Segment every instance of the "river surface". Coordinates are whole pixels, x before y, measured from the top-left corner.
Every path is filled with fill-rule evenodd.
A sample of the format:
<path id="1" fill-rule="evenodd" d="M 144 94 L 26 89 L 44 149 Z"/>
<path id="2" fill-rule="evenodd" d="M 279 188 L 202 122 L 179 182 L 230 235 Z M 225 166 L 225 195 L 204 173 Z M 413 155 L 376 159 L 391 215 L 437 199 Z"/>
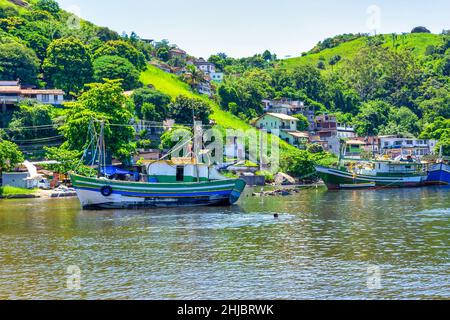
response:
<path id="1" fill-rule="evenodd" d="M 450 299 L 450 188 L 426 188 L 393 190 L 329 192 L 322 188 L 305 190 L 293 196 L 260 198 L 252 197 L 249 189 L 236 206 L 225 208 L 158 209 L 141 211 L 125 210 L 99 211 L 82 211 L 77 199 L 48 199 L 0 201 L 0 299 Z"/>

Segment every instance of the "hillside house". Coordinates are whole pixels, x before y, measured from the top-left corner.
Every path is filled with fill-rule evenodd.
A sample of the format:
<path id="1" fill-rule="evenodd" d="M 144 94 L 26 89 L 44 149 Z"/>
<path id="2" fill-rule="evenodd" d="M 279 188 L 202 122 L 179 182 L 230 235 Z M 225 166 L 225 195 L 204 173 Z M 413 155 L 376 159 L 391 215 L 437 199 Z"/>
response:
<path id="1" fill-rule="evenodd" d="M 265 130 L 269 133 L 271 133 L 275 130 L 279 130 L 279 137 L 288 143 L 299 148 L 305 148 L 308 141 L 309 137 L 308 133 L 298 132 L 297 127 L 298 119 L 291 116 L 279 113 L 266 113 L 257 120 L 255 124 L 259 130 Z"/>
<path id="2" fill-rule="evenodd" d="M 361 157 L 361 153 L 364 149 L 363 147 L 365 144 L 365 142 L 359 140 L 353 139 L 355 140 L 350 139 L 345 141 L 345 146 L 344 155 L 345 157 L 358 159 Z"/>
<path id="3" fill-rule="evenodd" d="M 33 100 L 37 102 L 42 104 L 59 105 L 63 104 L 64 100 L 64 91 L 57 89 L 41 89 L 23 88 L 19 81 L 0 81 L 0 104 L 2 107 L 2 111 L 6 112 L 7 108 L 14 106 L 25 100 Z"/>
<path id="4" fill-rule="evenodd" d="M 223 82 L 224 77 L 224 73 L 218 72 L 214 72 L 210 74 L 211 81 L 217 82 L 219 83 Z"/>
<path id="5" fill-rule="evenodd" d="M 209 75 L 215 73 L 216 73 L 216 68 L 214 64 L 210 62 L 206 61 L 202 58 L 198 59 L 199 60 L 194 61 L 194 65 L 200 70 L 204 72 L 205 74 Z"/>
<path id="6" fill-rule="evenodd" d="M 272 113 L 280 113 L 292 116 L 293 115 L 302 114 L 308 119 L 309 125 L 308 131 L 314 131 L 315 125 L 315 113 L 314 109 L 307 106 L 305 106 L 304 102 L 300 101 L 293 101 L 289 99 L 283 99 L 279 100 L 263 100 L 262 102 L 265 112 Z"/>
<path id="7" fill-rule="evenodd" d="M 200 94 L 204 94 L 210 96 L 212 95 L 212 88 L 210 83 L 206 82 L 202 82 L 198 84 L 197 89 Z"/>
<path id="8" fill-rule="evenodd" d="M 394 136 L 379 136 L 379 144 L 380 153 L 390 155 L 391 157 L 395 157 L 401 155 L 411 155 L 415 156 L 420 157 L 427 155 L 434 154 L 436 146 L 438 141 L 434 140 L 430 140 L 411 138 L 403 138 L 398 136 L 392 135 Z"/>
<path id="9" fill-rule="evenodd" d="M 354 128 L 345 124 L 338 123 L 336 117 L 332 115 L 321 115 L 316 117 L 315 122 L 315 131 L 327 131 L 335 133 L 337 137 L 344 139 L 353 138 L 357 136 Z"/>
<path id="10" fill-rule="evenodd" d="M 186 60 L 187 59 L 187 55 L 186 51 L 183 50 L 178 48 L 171 48 L 169 51 L 169 58 L 172 59 L 177 58 L 182 60 Z"/>

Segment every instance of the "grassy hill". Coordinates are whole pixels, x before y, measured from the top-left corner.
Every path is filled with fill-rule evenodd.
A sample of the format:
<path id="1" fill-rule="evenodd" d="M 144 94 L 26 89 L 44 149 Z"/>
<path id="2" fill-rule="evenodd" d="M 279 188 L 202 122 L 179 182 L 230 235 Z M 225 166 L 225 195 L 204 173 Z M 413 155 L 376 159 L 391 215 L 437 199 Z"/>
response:
<path id="1" fill-rule="evenodd" d="M 141 74 L 141 81 L 146 85 L 151 84 L 158 90 L 169 95 L 173 98 L 175 98 L 180 95 L 184 95 L 191 98 L 197 98 L 207 102 L 211 107 L 213 112 L 211 118 L 214 121 L 219 125 L 225 128 L 247 130 L 252 128 L 249 124 L 235 116 L 221 109 L 219 105 L 205 96 L 195 93 L 190 89 L 189 85 L 182 81 L 174 75 L 165 72 L 152 65 L 149 65 L 146 71 Z"/>
<path id="2" fill-rule="evenodd" d="M 254 129 L 251 125 L 228 112 L 222 110 L 218 104 L 207 97 L 193 92 L 188 85 L 172 74 L 167 73 L 152 65 L 149 65 L 146 71 L 142 72 L 140 80 L 146 85 L 152 85 L 158 90 L 169 95 L 174 99 L 180 95 L 184 95 L 188 97 L 201 99 L 206 102 L 211 106 L 212 114 L 210 117 L 217 125 L 227 129 L 241 130 L 245 131 L 250 129 Z M 282 154 L 285 152 L 295 153 L 299 151 L 298 149 L 288 144 L 284 141 L 280 139 L 280 149 Z"/>
<path id="3" fill-rule="evenodd" d="M 364 47 L 367 42 L 368 37 L 362 37 L 355 40 L 343 43 L 333 48 L 322 50 L 321 52 L 313 54 L 308 54 L 305 56 L 287 59 L 280 62 L 279 67 L 289 70 L 294 68 L 299 65 L 304 65 L 309 64 L 315 66 L 322 59 L 325 63 L 328 70 L 332 68 L 331 67 L 328 62 L 334 55 L 340 55 L 344 59 L 351 59 L 360 49 Z M 420 58 L 425 56 L 426 48 L 431 45 L 438 46 L 443 43 L 443 35 L 420 33 L 422 34 L 412 34 L 398 35 L 397 38 L 394 42 L 392 35 L 379 35 L 383 38 L 385 47 L 394 48 L 394 43 L 398 46 L 399 49 L 407 49 L 412 50 L 413 53 Z"/>

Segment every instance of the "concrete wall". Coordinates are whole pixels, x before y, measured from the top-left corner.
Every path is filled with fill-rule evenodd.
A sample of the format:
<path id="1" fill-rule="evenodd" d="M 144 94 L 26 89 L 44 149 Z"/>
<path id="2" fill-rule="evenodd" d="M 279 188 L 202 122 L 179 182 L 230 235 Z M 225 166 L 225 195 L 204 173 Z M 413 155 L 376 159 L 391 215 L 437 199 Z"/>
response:
<path id="1" fill-rule="evenodd" d="M 263 176 L 241 176 L 240 179 L 244 180 L 247 184 L 249 186 L 264 186 L 265 184 L 265 177 Z"/>
<path id="2" fill-rule="evenodd" d="M 2 173 L 2 186 L 10 186 L 14 187 L 23 188 L 25 189 L 30 187 L 30 183 L 27 182 L 28 173 L 29 172 L 22 172 L 18 173 Z"/>

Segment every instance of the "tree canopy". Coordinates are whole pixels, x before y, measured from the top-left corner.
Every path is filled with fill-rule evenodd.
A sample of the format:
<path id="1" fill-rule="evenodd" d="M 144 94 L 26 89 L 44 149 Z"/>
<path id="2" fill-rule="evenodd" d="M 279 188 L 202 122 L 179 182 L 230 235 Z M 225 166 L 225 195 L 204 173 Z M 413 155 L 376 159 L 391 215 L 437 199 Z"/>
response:
<path id="1" fill-rule="evenodd" d="M 138 71 L 129 60 L 118 56 L 102 56 L 93 61 L 93 71 L 94 69 L 93 79 L 98 82 L 100 82 L 104 79 L 112 79 L 110 80 L 118 79 L 122 79 L 122 86 L 124 90 L 130 90 L 139 87 L 140 83 L 139 79 L 140 75 Z"/>
<path id="2" fill-rule="evenodd" d="M 82 94 L 77 101 L 71 104 L 66 116 L 66 121 L 64 125 L 61 129 L 66 139 L 64 146 L 69 150 L 81 151 L 87 148 L 90 141 L 88 135 L 89 129 L 92 124 L 95 125 L 96 133 L 100 132 L 99 121 L 105 121 L 105 139 L 108 152 L 122 160 L 127 161 L 133 153 L 136 145 L 132 142 L 135 134 L 133 127 L 130 125 L 133 114 L 127 99 L 123 94 L 120 81 L 114 80 L 108 80 L 104 83 L 97 83 L 89 85 L 89 89 Z"/>
<path id="3" fill-rule="evenodd" d="M 92 79 L 93 68 L 90 53 L 84 44 L 78 39 L 74 37 L 53 40 L 47 51 L 47 55 L 43 65 L 44 71 L 49 82 L 54 86 L 65 90 L 67 94 L 73 92 L 78 93 L 84 86 L 87 83 Z"/>
<path id="4" fill-rule="evenodd" d="M 14 80 L 19 79 L 25 83 L 32 84 L 37 83 L 37 77 L 39 69 L 39 61 L 34 51 L 16 41 L 5 39 L 0 39 L 0 80 Z"/>

